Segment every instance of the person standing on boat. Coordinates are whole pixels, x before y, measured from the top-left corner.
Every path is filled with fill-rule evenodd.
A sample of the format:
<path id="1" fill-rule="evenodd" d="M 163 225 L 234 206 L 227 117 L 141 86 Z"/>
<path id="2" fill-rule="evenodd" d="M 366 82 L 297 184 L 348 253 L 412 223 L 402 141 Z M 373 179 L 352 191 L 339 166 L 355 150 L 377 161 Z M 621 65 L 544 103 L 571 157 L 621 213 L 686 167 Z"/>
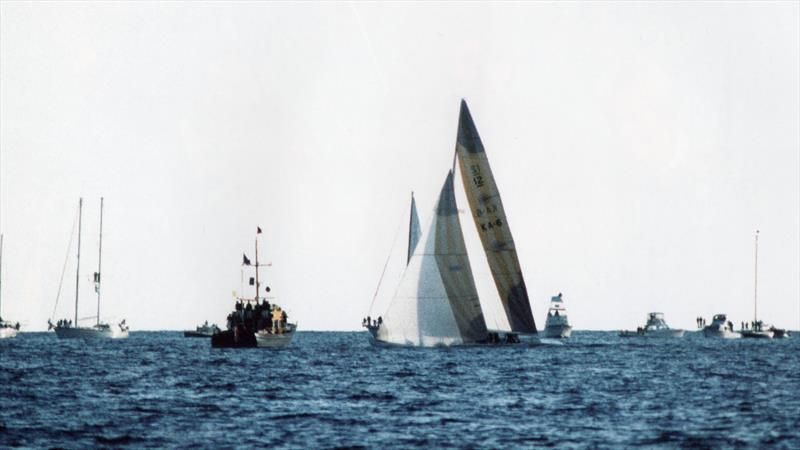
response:
<path id="1" fill-rule="evenodd" d="M 275 307 L 273 311 L 272 311 L 273 333 L 279 333 L 281 320 L 281 310 L 279 307 Z"/>

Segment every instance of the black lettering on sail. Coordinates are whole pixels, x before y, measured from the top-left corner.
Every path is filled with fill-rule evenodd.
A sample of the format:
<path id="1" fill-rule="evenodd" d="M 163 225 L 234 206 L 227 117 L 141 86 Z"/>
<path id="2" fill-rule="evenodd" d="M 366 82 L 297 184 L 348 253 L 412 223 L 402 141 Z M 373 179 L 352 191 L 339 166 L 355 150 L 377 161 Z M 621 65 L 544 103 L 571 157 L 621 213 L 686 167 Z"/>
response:
<path id="1" fill-rule="evenodd" d="M 531 307 L 511 232 L 507 222 L 499 191 L 496 184 L 483 146 L 466 103 L 462 99 L 456 148 L 462 180 L 473 217 L 501 301 L 507 316 L 512 331 L 526 333 L 536 333 L 536 327 L 532 314 Z"/>

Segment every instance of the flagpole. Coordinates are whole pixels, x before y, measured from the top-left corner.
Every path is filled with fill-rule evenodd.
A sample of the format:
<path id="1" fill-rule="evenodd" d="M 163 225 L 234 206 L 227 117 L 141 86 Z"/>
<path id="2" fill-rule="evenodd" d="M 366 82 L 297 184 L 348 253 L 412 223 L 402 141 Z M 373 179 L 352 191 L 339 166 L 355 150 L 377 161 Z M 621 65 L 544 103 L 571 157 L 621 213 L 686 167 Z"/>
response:
<path id="1" fill-rule="evenodd" d="M 255 296 L 255 300 L 258 304 L 259 296 L 259 290 L 260 286 L 259 279 L 259 270 L 258 247 L 258 232 L 255 239 L 255 273 L 256 277 L 255 284 L 256 289 Z"/>

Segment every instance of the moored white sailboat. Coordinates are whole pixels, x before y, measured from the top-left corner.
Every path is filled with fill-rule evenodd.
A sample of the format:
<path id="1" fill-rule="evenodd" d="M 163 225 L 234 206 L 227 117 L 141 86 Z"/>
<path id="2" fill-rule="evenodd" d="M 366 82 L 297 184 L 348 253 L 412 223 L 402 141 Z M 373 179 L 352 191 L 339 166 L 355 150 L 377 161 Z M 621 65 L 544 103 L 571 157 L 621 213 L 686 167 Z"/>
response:
<path id="1" fill-rule="evenodd" d="M 2 261 L 3 239 L 3 235 L 0 233 L 0 339 L 4 339 L 16 337 L 20 328 L 20 323 L 13 323 L 2 319 Z"/>
<path id="2" fill-rule="evenodd" d="M 754 241 L 755 250 L 754 267 L 754 320 L 748 323 L 743 323 L 740 331 L 742 338 L 771 339 L 775 337 L 782 338 L 788 338 L 789 334 L 787 330 L 777 328 L 766 324 L 761 320 L 759 320 L 757 315 L 758 311 L 757 306 L 758 278 L 758 244 L 759 230 L 756 229 Z"/>
<path id="3" fill-rule="evenodd" d="M 100 297 L 102 249 L 103 200 L 101 197 L 98 269 L 94 274 L 94 278 L 97 300 L 96 323 L 90 327 L 79 326 L 78 307 L 80 280 L 80 255 L 81 237 L 82 197 L 79 201 L 78 224 L 77 261 L 76 275 L 75 308 L 74 321 L 63 319 L 54 324 L 48 320 L 49 328 L 53 328 L 59 339 L 85 339 L 89 340 L 102 339 L 123 339 L 129 337 L 129 328 L 124 320 L 114 325 L 100 322 Z"/>
<path id="4" fill-rule="evenodd" d="M 483 146 L 466 104 L 462 99 L 456 146 L 456 155 L 470 209 L 497 292 L 510 326 L 510 330 L 488 330 L 481 307 L 458 213 L 454 189 L 454 170 L 449 172 L 440 193 L 433 218 L 424 230 L 420 231 L 415 203 L 412 197 L 407 260 L 405 269 L 386 313 L 376 321 L 365 319 L 364 324 L 375 342 L 414 346 L 467 345 L 493 343 L 539 342 L 528 296 L 514 244 L 500 196 Z"/>

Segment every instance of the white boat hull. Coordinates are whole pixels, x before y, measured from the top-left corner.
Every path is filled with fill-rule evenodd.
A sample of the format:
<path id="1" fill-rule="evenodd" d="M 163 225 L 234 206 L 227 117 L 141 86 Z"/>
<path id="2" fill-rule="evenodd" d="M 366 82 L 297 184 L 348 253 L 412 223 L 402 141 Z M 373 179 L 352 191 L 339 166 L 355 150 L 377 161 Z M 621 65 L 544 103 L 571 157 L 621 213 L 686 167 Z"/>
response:
<path id="1" fill-rule="evenodd" d="M 379 327 L 369 326 L 368 328 L 371 344 L 379 346 L 402 347 L 428 347 L 432 348 L 439 347 L 463 347 L 493 345 L 539 345 L 543 343 L 538 334 L 510 333 L 509 331 L 495 330 L 488 331 L 497 335 L 500 341 L 494 342 L 472 343 L 464 343 L 460 340 L 449 342 L 442 341 L 431 345 L 419 345 L 412 343 L 400 343 L 387 341 L 384 333 L 382 333 Z M 507 342 L 509 333 L 515 337 L 516 342 Z"/>
<path id="2" fill-rule="evenodd" d="M 743 330 L 740 335 L 744 338 L 768 339 L 772 339 L 774 334 L 773 331 L 765 330 L 761 331 L 751 330 Z"/>
<path id="3" fill-rule="evenodd" d="M 740 333 L 733 331 L 727 330 L 711 329 L 707 327 L 702 330 L 704 336 L 708 338 L 734 339 L 738 339 L 742 337 Z"/>
<path id="4" fill-rule="evenodd" d="M 680 338 L 684 336 L 685 330 L 675 329 L 661 329 L 659 330 L 649 330 L 640 332 L 634 331 L 623 331 L 618 335 L 621 337 L 632 337 L 655 338 Z"/>
<path id="5" fill-rule="evenodd" d="M 18 330 L 16 328 L 6 327 L 2 327 L 4 328 L 0 328 L 0 339 L 4 339 L 13 338 L 18 334 Z"/>
<path id="6" fill-rule="evenodd" d="M 256 333 L 256 343 L 259 348 L 283 348 L 290 345 L 295 334 L 294 329 L 293 331 L 280 334 L 276 334 L 263 332 Z"/>
<path id="7" fill-rule="evenodd" d="M 112 326 L 111 328 L 105 329 L 77 327 L 59 327 L 55 328 L 56 335 L 61 339 L 82 339 L 89 340 L 112 339 L 125 339 L 129 337 L 129 332 Z"/>
<path id="8" fill-rule="evenodd" d="M 545 337 L 548 338 L 554 339 L 569 338 L 571 335 L 572 327 L 569 325 L 550 325 L 545 328 L 544 333 Z"/>

